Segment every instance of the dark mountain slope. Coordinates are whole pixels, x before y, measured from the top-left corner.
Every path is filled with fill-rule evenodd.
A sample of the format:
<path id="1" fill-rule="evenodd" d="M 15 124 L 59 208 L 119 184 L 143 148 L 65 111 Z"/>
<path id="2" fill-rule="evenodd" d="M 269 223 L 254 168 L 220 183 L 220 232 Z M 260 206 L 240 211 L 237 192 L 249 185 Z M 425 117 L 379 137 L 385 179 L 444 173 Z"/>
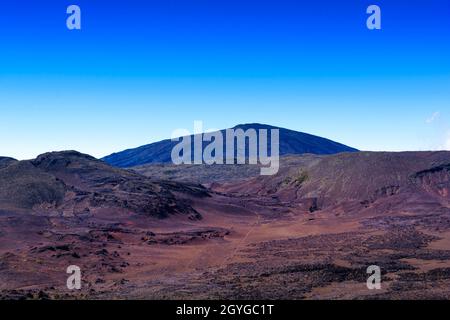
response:
<path id="1" fill-rule="evenodd" d="M 244 130 L 253 129 L 257 130 L 262 129 L 280 129 L 280 155 L 312 153 L 313 154 L 334 154 L 342 152 L 354 152 L 358 150 L 336 142 L 331 140 L 304 133 L 262 124 L 246 124 L 237 126 L 232 129 L 240 129 Z M 173 148 L 178 142 L 172 142 L 170 139 L 162 141 L 112 154 L 101 159 L 114 166 L 121 167 L 130 167 L 152 163 L 171 163 L 171 152 Z M 225 130 L 221 130 L 221 131 L 225 138 Z M 204 143 L 204 147 L 208 144 Z M 224 150 L 226 148 L 224 142 Z"/>
<path id="2" fill-rule="evenodd" d="M 0 169 L 4 168 L 8 166 L 13 163 L 17 162 L 17 160 L 9 157 L 0 157 Z"/>

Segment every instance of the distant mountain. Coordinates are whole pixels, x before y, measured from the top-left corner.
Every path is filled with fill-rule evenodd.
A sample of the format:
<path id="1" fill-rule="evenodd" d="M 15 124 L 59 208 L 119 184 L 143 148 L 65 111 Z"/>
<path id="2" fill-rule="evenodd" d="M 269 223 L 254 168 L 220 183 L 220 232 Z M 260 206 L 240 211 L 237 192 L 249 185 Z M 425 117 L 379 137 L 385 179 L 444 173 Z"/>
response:
<path id="1" fill-rule="evenodd" d="M 308 153 L 322 155 L 334 154 L 344 152 L 355 152 L 359 150 L 331 140 L 309 134 L 263 124 L 249 124 L 237 125 L 232 129 L 243 129 L 241 130 L 253 129 L 257 130 L 262 129 L 279 129 L 280 137 L 280 155 L 295 154 L 303 154 Z M 171 163 L 171 153 L 173 148 L 178 142 L 168 139 L 154 143 L 112 154 L 101 159 L 111 165 L 119 167 L 132 167 L 146 164 L 161 163 Z M 225 130 L 221 130 L 221 131 L 225 138 Z M 208 144 L 205 142 L 204 147 Z"/>

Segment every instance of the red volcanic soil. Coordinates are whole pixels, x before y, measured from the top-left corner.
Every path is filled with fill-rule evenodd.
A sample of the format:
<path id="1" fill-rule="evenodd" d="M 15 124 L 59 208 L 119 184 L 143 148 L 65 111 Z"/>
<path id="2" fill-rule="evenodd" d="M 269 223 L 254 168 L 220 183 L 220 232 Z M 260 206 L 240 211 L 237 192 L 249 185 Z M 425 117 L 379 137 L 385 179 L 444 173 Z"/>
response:
<path id="1" fill-rule="evenodd" d="M 90 157 L 74 153 L 47 154 L 31 162 L 9 162 L 0 172 L 0 298 L 97 299 L 101 298 L 142 299 L 445 299 L 450 298 L 450 152 L 380 153 L 362 152 L 329 156 L 308 155 L 283 158 L 279 173 L 271 177 L 247 177 L 249 169 L 243 166 L 228 175 L 226 181 L 215 183 L 208 189 L 192 183 L 159 180 L 133 172 L 113 168 Z M 67 290 L 65 270 L 70 265 L 78 265 L 82 271 L 82 290 Z M 382 290 L 368 290 L 366 268 L 377 264 L 382 270 Z M 173 167 L 176 176 L 182 175 L 183 167 Z M 214 168 L 214 176 L 228 167 Z M 196 174 L 189 168 L 189 177 Z"/>

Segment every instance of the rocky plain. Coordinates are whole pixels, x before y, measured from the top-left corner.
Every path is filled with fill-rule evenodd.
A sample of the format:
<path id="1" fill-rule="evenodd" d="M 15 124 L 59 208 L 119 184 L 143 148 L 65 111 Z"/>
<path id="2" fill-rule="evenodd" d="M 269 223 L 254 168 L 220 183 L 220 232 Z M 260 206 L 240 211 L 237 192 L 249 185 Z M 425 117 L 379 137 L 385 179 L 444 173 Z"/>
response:
<path id="1" fill-rule="evenodd" d="M 113 167 L 102 161 L 74 151 L 46 153 L 33 160 L 19 161 L 9 158 L 0 158 L 0 299 L 450 299 L 450 152 L 354 152 L 331 155 L 287 155 L 282 157 L 279 172 L 273 176 L 259 176 L 257 167 L 249 165 L 178 166 L 166 164 L 150 164 L 124 169 Z M 82 274 L 82 289 L 68 290 L 66 268 L 71 265 L 79 266 Z M 379 265 L 382 275 L 381 290 L 368 290 L 366 283 L 369 265 Z"/>

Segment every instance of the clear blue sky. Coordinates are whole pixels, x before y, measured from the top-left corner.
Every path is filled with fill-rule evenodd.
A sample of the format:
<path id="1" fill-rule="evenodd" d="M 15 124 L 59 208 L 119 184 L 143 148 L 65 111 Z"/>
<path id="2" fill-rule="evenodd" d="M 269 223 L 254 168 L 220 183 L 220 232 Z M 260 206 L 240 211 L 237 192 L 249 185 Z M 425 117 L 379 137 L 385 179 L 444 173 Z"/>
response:
<path id="1" fill-rule="evenodd" d="M 203 120 L 206 128 L 226 128 L 241 123 L 258 122 L 276 125 L 329 138 L 363 150 L 423 150 L 450 149 L 450 0 L 391 0 L 301 1 L 205 0 L 111 1 L 101 0 L 41 1 L 3 0 L 0 6 L 0 155 L 26 159 L 47 151 L 73 149 L 100 157 L 113 152 L 167 138 L 177 128 L 193 129 L 193 120 Z M 75 3 L 82 8 L 82 31 L 69 31 L 66 27 L 66 7 Z M 371 4 L 380 5 L 382 12 L 382 31 L 369 31 L 366 27 L 366 7 Z"/>

